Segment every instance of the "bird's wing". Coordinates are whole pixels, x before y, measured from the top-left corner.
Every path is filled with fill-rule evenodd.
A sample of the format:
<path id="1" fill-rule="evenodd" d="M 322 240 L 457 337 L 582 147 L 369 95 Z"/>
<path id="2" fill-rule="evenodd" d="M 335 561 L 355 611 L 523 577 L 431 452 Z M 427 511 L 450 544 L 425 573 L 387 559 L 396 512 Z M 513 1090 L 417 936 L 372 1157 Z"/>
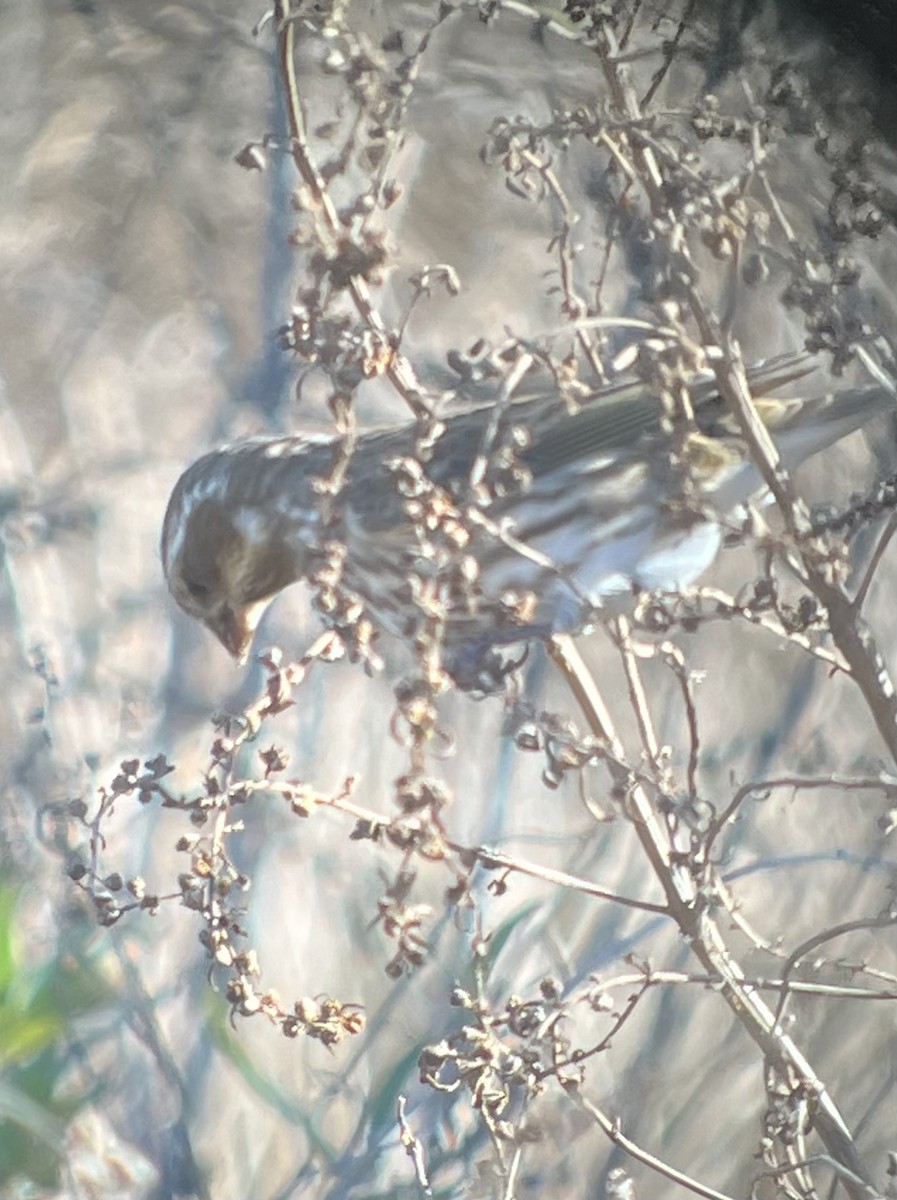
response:
<path id="1" fill-rule="evenodd" d="M 608 457 L 627 462 L 633 453 L 640 453 L 643 438 L 659 432 L 662 413 L 660 402 L 641 381 L 628 381 L 597 390 L 583 400 L 581 410 L 565 419 L 558 410 L 559 402 L 555 404 L 553 419 L 534 432 L 531 448 L 523 457 L 534 475 L 546 474 L 574 462 L 589 463 Z M 799 353 L 779 356 L 750 367 L 747 373 L 752 395 L 761 397 L 812 372 L 815 368 L 807 354 Z M 690 386 L 692 402 L 696 412 L 719 403 L 715 377 L 709 373 L 698 376 Z"/>
<path id="2" fill-rule="evenodd" d="M 530 434 L 530 445 L 520 452 L 520 458 L 536 480 L 574 463 L 593 470 L 630 464 L 644 453 L 645 439 L 660 432 L 661 404 L 642 381 L 630 378 L 597 388 L 581 398 L 579 411 L 567 414 L 554 386 L 521 395 L 508 404 L 499 424 L 498 443 L 503 428 L 522 425 Z M 382 489 L 393 497 L 377 512 L 365 502 L 372 480 L 389 472 L 388 464 L 398 458 L 414 455 L 414 426 L 365 435 L 359 443 L 350 470 L 347 500 L 367 512 L 365 523 L 373 530 L 404 524 L 394 486 Z M 485 405 L 446 418 L 445 428 L 434 447 L 426 472 L 434 484 L 457 491 L 469 477 L 477 456 L 483 450 L 493 406 Z M 766 360 L 747 369 L 752 394 L 759 398 L 815 369 L 808 355 L 797 352 Z M 698 375 L 690 386 L 696 413 L 719 402 L 713 374 Z"/>

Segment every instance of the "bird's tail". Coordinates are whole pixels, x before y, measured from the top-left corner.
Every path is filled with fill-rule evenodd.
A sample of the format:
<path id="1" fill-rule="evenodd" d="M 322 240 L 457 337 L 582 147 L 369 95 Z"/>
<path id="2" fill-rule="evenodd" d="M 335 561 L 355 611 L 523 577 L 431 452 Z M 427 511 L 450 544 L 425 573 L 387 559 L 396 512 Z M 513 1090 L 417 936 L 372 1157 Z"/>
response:
<path id="1" fill-rule="evenodd" d="M 759 414 L 770 431 L 787 466 L 792 467 L 856 430 L 880 413 L 897 410 L 897 397 L 880 385 L 826 393 L 812 398 L 761 400 L 756 402 Z"/>

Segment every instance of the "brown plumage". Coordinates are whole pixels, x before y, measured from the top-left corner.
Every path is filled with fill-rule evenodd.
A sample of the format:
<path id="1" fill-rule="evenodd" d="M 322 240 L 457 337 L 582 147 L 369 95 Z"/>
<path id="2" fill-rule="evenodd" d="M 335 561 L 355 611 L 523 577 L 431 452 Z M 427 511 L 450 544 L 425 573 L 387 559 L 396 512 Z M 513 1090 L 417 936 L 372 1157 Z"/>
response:
<path id="1" fill-rule="evenodd" d="M 420 620 L 420 579 L 433 581 L 446 615 L 445 648 L 449 667 L 491 646 L 584 627 L 631 601 L 633 588 L 679 590 L 694 581 L 715 557 L 721 541 L 720 521 L 760 489 L 760 479 L 718 398 L 712 376 L 700 376 L 691 388 L 697 428 L 685 442 L 687 467 L 670 465 L 671 437 L 661 424 L 660 405 L 641 382 L 630 381 L 595 390 L 573 415 L 549 391 L 510 403 L 492 431 L 489 405 L 448 417 L 426 465 L 424 492 L 453 514 L 465 587 L 458 589 L 458 572 L 433 566 L 409 514 L 421 507 L 402 475 L 415 451 L 415 426 L 361 435 L 333 507 L 334 521 L 323 527 L 319 480 L 329 477 L 340 445 L 333 438 L 254 438 L 209 453 L 186 471 L 174 489 L 165 518 L 161 552 L 168 585 L 181 608 L 204 623 L 236 659 L 244 660 L 265 607 L 283 588 L 309 574 L 321 541 L 335 538 L 346 545 L 344 583 L 361 597 L 377 623 L 402 637 Z M 848 433 L 893 401 L 883 389 L 867 388 L 809 400 L 767 400 L 759 407 L 789 468 Z M 808 373 L 806 358 L 791 356 L 756 366 L 748 374 L 756 397 Z M 486 439 L 504 466 L 485 479 L 499 482 L 486 491 L 471 488 L 471 472 Z"/>

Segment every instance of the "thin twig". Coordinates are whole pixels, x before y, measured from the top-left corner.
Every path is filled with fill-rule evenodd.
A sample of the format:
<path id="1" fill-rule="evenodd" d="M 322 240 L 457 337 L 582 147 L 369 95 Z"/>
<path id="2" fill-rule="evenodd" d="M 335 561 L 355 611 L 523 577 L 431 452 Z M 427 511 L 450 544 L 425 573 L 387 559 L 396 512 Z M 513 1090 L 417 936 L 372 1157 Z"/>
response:
<path id="1" fill-rule="evenodd" d="M 839 937 L 852 933 L 869 929 L 884 928 L 893 928 L 897 923 L 897 914 L 890 913 L 879 917 L 859 919 L 842 923 L 824 930 L 803 942 L 794 949 L 784 964 L 783 975 L 783 983 L 788 985 L 791 974 L 796 968 L 801 959 L 819 947 Z M 787 1001 L 788 993 L 787 988 L 782 991 L 776 1010 L 776 1022 L 781 1021 Z"/>
<path id="2" fill-rule="evenodd" d="M 708 907 L 700 902 L 692 874 L 676 860 L 668 831 L 662 826 L 643 788 L 621 775 L 610 761 L 612 774 L 616 769 L 618 784 L 627 788 L 634 829 L 668 900 L 669 910 L 698 960 L 719 979 L 720 991 L 741 1024 L 760 1048 L 765 1058 L 783 1077 L 794 1071 L 815 1099 L 817 1128 L 828 1151 L 861 1178 L 864 1174 L 851 1133 L 825 1086 L 794 1042 L 776 1023 L 772 1010 L 746 981 L 745 973 L 733 958 Z M 548 647 L 594 733 L 616 749 L 619 745 L 607 708 L 571 637 L 559 636 L 552 639 Z M 846 1184 L 854 1200 L 868 1195 Z"/>
<path id="3" fill-rule="evenodd" d="M 578 1091 L 576 1096 L 580 1104 L 613 1143 L 619 1146 L 635 1160 L 647 1166 L 661 1176 L 681 1185 L 706 1200 L 733 1200 L 728 1194 L 722 1193 L 679 1171 L 642 1148 L 623 1133 L 618 1121 L 611 1119 L 600 1109 Z"/>
<path id="4" fill-rule="evenodd" d="M 861 583 L 853 598 L 852 605 L 858 617 L 862 611 L 866 597 L 884 553 L 889 543 L 897 531 L 897 514 L 892 514 L 879 537 Z"/>
<path id="5" fill-rule="evenodd" d="M 295 30 L 298 13 L 293 11 L 292 0 L 276 0 L 275 13 L 281 78 L 284 88 L 291 140 L 292 156 L 300 176 L 314 199 L 331 235 L 337 236 L 343 232 L 338 213 L 323 179 L 314 165 L 306 131 L 306 125 L 296 76 L 295 57 Z M 392 350 L 385 372 L 416 417 L 424 419 L 431 415 L 423 395 L 423 391 L 409 360 L 400 353 L 372 301 L 368 284 L 361 276 L 353 275 L 347 286 L 356 308 L 368 328 Z"/>
<path id="6" fill-rule="evenodd" d="M 704 853 L 709 858 L 713 844 L 723 829 L 733 818 L 746 799 L 753 795 L 761 796 L 774 790 L 785 788 L 796 790 L 830 789 L 849 793 L 856 791 L 882 791 L 887 798 L 897 798 L 897 778 L 884 774 L 876 778 L 848 776 L 834 774 L 827 776 L 781 776 L 766 780 L 751 781 L 739 787 L 729 804 L 713 821 L 708 829 L 704 842 Z"/>
<path id="7" fill-rule="evenodd" d="M 753 975 L 744 979 L 745 984 L 758 990 L 777 992 L 786 991 L 799 995 L 813 996 L 825 999 L 847 999 L 863 1001 L 884 1001 L 893 1002 L 897 997 L 897 986 L 885 991 L 876 991 L 854 985 L 828 984 Z M 634 972 L 600 980 L 600 990 L 625 989 L 646 983 L 650 986 L 660 986 L 685 985 L 712 988 L 719 984 L 716 975 L 653 969 L 645 972 Z"/>

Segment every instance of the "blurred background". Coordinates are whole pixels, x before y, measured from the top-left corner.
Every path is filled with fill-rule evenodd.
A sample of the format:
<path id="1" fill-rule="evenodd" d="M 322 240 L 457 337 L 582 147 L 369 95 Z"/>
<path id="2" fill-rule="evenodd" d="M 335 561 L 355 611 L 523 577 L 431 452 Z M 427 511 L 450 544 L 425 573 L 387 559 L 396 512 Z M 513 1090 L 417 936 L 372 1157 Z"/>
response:
<path id="1" fill-rule="evenodd" d="M 516 874 L 497 895 L 474 879 L 475 903 L 459 914 L 445 903 L 446 872 L 419 870 L 416 897 L 431 906 L 426 965 L 394 981 L 383 970 L 393 951 L 375 918 L 394 853 L 350 838 L 351 823 L 333 812 L 298 821 L 278 797 L 253 797 L 236 854 L 253 881 L 245 923 L 268 986 L 285 1000 L 326 993 L 364 1007 L 367 1030 L 331 1049 L 305 1038 L 289 1041 L 263 1019 L 229 1023 L 227 1001 L 210 987 L 198 918 L 174 900 L 103 930 L 64 869 L 73 849 L 66 805 L 80 797 L 90 808 L 126 760 L 168 755 L 172 790 L 194 794 L 209 763 L 213 713 L 240 711 L 263 686 L 260 666 L 238 670 L 206 632 L 177 612 L 165 591 L 156 548 L 168 493 L 186 464 L 215 444 L 250 433 L 327 427 L 323 394 L 279 346 L 302 265 L 295 166 L 275 149 L 258 172 L 234 163 L 246 143 L 287 139 L 271 23 L 238 0 L 147 5 L 134 0 L 5 0 L 0 15 L 0 473 L 0 1195 L 245 1198 L 421 1195 L 394 1117 L 402 1093 L 439 1196 L 505 1195 L 485 1132 L 461 1094 L 437 1095 L 417 1082 L 419 1053 L 459 1026 L 451 986 L 473 987 L 472 939 L 489 937 L 488 989 L 495 1001 L 536 995 L 546 974 L 568 992 L 633 972 L 633 962 L 685 973 L 695 966 L 669 922 Z M 391 327 L 409 308 L 409 275 L 426 264 L 451 263 L 462 284 L 459 298 L 434 290 L 409 319 L 403 348 L 424 375 L 438 373 L 449 350 L 558 328 L 556 212 L 509 189 L 501 165 L 480 151 L 497 117 L 547 121 L 554 110 L 602 102 L 600 76 L 588 49 L 540 23 L 524 5 L 465 5 L 435 26 L 436 4 L 358 1 L 335 9 L 374 48 L 399 29 L 407 51 L 433 29 L 408 96 L 404 139 L 391 166 L 403 193 L 384 217 L 390 266 L 374 301 Z M 835 183 L 818 143 L 820 118 L 844 145 L 861 142 L 883 220 L 877 234 L 849 247 L 862 270 L 842 309 L 893 346 L 897 260 L 893 7 L 682 3 L 631 8 L 635 76 L 648 82 L 673 45 L 653 106 L 667 120 L 712 89 L 723 108 L 762 102 L 787 66 L 794 80 L 767 173 L 799 240 L 824 242 Z M 760 1060 L 727 1010 L 696 985 L 653 990 L 589 1071 L 590 1091 L 638 1143 L 719 1191 L 747 1195 L 766 1109 Z M 699 691 L 702 793 L 723 808 L 736 785 L 752 779 L 894 771 L 867 712 L 849 681 L 762 631 L 725 622 L 677 637 L 690 669 L 707 673 Z M 895 859 L 885 798 L 872 790 L 806 792 L 780 788 L 750 804 L 720 849 L 746 918 L 768 938 L 767 955 L 748 951 L 749 969 L 774 976 L 777 941 L 785 954 L 823 929 L 880 914 L 893 899 Z M 490 846 L 656 903 L 660 900 L 627 823 L 611 821 L 607 782 L 598 771 L 545 788 L 540 758 L 515 749 L 503 701 L 450 694 L 440 712 L 460 751 L 439 764 L 454 799 L 444 819 L 455 842 Z M 292 775 L 327 793 L 354 774 L 358 803 L 387 815 L 408 753 L 390 734 L 394 683 L 409 666 L 400 647 L 385 645 L 386 670 L 372 679 L 347 662 L 318 666 L 259 742 L 286 747 Z M 891 1004 L 805 998 L 795 1004 L 800 1044 L 846 1114 L 880 1186 L 885 1187 L 897 1068 Z M 639 1195 L 673 1195 L 672 1185 L 622 1156 L 577 1107 L 549 1091 L 534 1108 L 539 1135 L 516 1180 L 516 1196 L 613 1196 L 624 1168 Z M 145 878 L 150 891 L 176 897 L 185 815 L 124 799 L 104 826 L 106 869 Z M 842 504 L 894 469 L 893 421 L 882 417 L 805 467 L 799 482 L 809 501 Z M 738 284 L 733 327 L 748 360 L 804 346 L 804 313 L 782 305 L 783 277 L 775 271 L 753 288 Z M 608 225 L 601 174 L 588 147 L 559 150 L 555 169 L 578 213 L 582 284 L 598 275 Z M 820 978 L 848 983 L 870 965 L 893 997 L 897 964 L 893 928 L 863 928 L 825 948 Z M 309 21 L 300 53 L 300 84 L 313 130 L 352 109 Z M 301 586 L 275 604 L 260 640 L 301 654 L 320 627 Z M 896 646 L 893 552 L 884 554 L 864 612 L 890 665 Z M 644 315 L 639 254 L 624 245 L 603 288 L 606 312 Z M 680 765 L 686 725 L 669 675 L 654 661 L 646 665 L 660 735 Z M 537 709 L 573 715 L 570 701 L 538 648 L 524 667 L 524 698 Z M 358 392 L 361 424 L 407 419 L 403 404 L 381 380 Z M 623 693 L 619 662 L 599 632 L 583 649 L 612 696 Z M 757 573 L 745 547 L 724 555 L 713 580 L 735 592 Z M 584 1046 L 601 1040 L 609 1021 L 598 1005 L 568 1027 Z M 709 265 L 705 293 L 720 311 L 731 301 L 730 267 Z M 724 171 L 728 148 L 708 142 L 701 167 Z M 830 382 L 830 361 L 820 355 L 817 388 Z M 872 538 L 855 542 L 857 561 L 869 561 Z"/>

